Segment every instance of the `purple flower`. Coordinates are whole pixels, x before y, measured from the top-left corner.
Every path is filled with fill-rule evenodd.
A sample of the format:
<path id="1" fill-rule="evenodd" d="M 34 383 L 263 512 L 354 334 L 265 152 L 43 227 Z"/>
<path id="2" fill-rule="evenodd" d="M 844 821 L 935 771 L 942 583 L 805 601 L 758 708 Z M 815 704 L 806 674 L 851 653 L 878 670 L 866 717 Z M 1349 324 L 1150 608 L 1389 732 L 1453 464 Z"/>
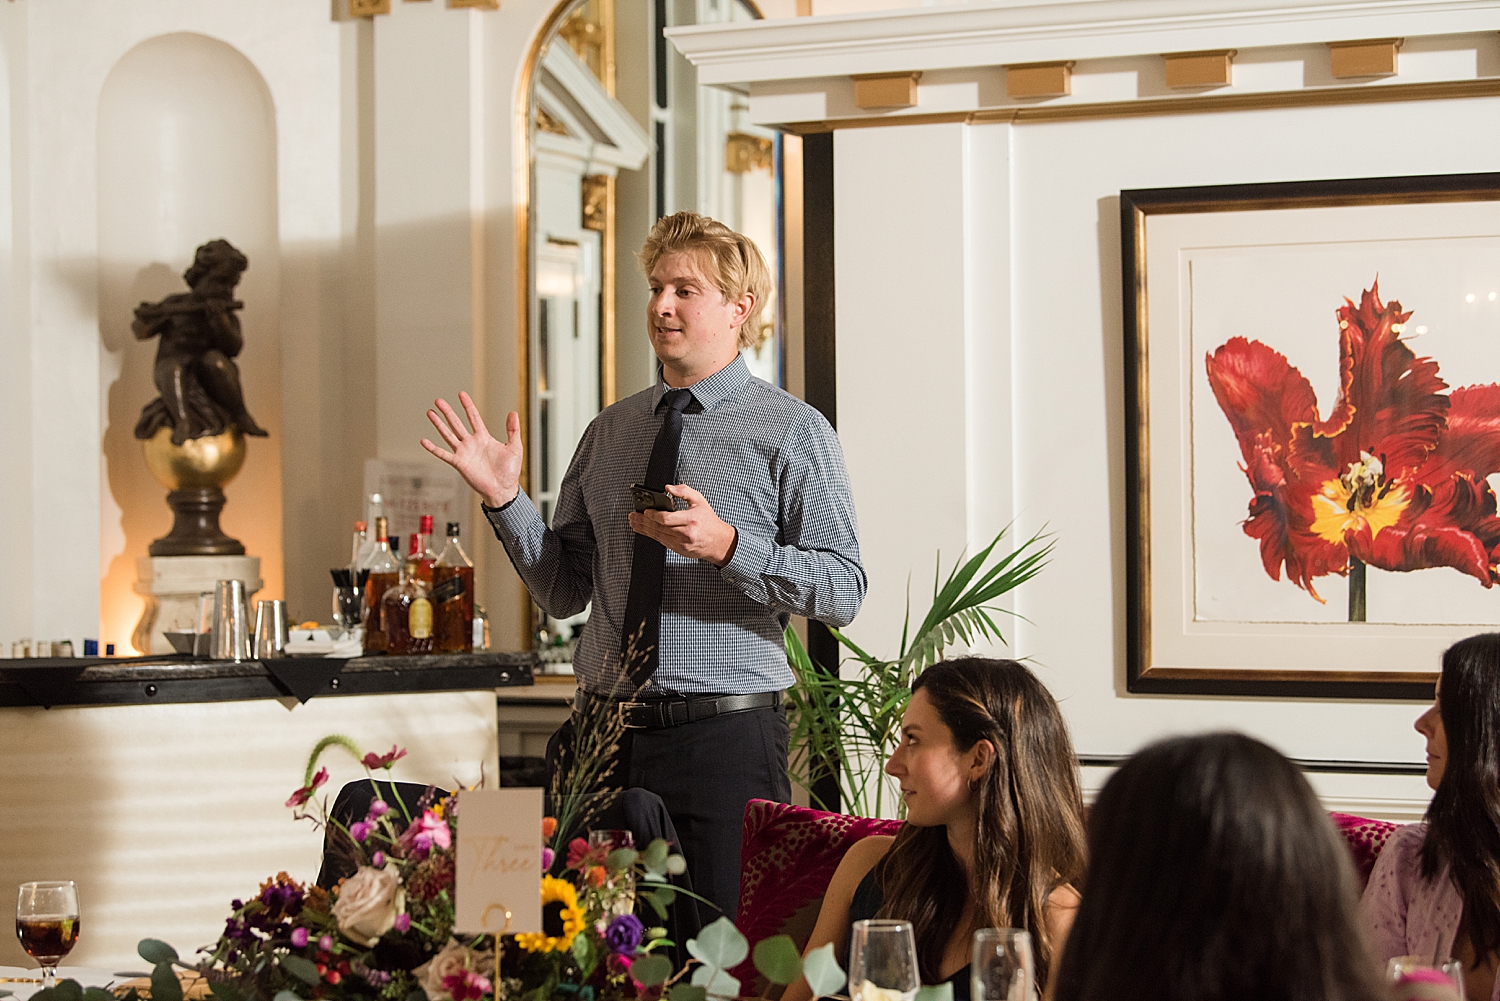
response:
<path id="1" fill-rule="evenodd" d="M 375 868 L 383 868 L 386 861 L 386 855 L 381 851 L 377 850 L 373 855 L 371 860 L 372 864 Z"/>
<path id="2" fill-rule="evenodd" d="M 367 821 L 357 821 L 350 826 L 349 831 L 350 835 L 358 842 L 364 842 L 369 837 L 374 825 Z"/>
<path id="3" fill-rule="evenodd" d="M 640 919 L 633 914 L 624 914 L 614 918 L 604 932 L 604 942 L 611 951 L 622 956 L 633 956 L 641 942 L 644 932 L 644 926 Z"/>
<path id="4" fill-rule="evenodd" d="M 400 933 L 405 933 L 410 928 L 411 920 L 409 913 L 400 913 L 394 920 L 394 929 Z"/>
<path id="5" fill-rule="evenodd" d="M 367 815 L 372 818 L 378 818 L 383 816 L 389 812 L 390 807 L 385 801 L 377 799 L 372 802 Z"/>
<path id="6" fill-rule="evenodd" d="M 325 952 L 331 952 L 334 947 L 334 939 L 330 934 L 324 934 L 319 941 L 319 948 Z"/>
<path id="7" fill-rule="evenodd" d="M 307 928 L 303 927 L 297 927 L 292 932 L 290 938 L 291 945 L 295 948 L 301 949 L 307 946 L 309 939 L 309 933 Z"/>
<path id="8" fill-rule="evenodd" d="M 542 850 L 542 868 L 544 872 L 550 871 L 555 859 L 555 852 L 550 848 L 544 847 Z"/>

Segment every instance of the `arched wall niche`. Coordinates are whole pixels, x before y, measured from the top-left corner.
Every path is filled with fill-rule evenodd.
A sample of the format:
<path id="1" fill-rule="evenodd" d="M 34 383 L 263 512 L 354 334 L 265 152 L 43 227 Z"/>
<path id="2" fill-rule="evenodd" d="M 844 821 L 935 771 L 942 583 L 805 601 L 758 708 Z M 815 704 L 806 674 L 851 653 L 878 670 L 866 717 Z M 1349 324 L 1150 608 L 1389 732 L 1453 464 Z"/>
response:
<path id="1" fill-rule="evenodd" d="M 137 342 L 129 329 L 134 306 L 187 288 L 181 277 L 200 243 L 225 238 L 244 253 L 251 262 L 237 289 L 246 344 L 238 360 L 248 409 L 271 437 L 249 439 L 246 464 L 227 488 L 222 527 L 261 560 L 262 598 L 283 596 L 282 547 L 280 297 L 276 121 L 270 90 L 252 63 L 234 47 L 206 35 L 182 32 L 155 36 L 135 46 L 116 63 L 101 88 L 98 122 L 98 240 L 103 472 L 101 507 L 101 624 L 103 637 L 125 652 L 145 601 L 135 590 L 137 562 L 172 523 L 163 488 L 149 474 L 132 431 L 141 408 L 157 394 L 151 378 L 156 342 Z"/>

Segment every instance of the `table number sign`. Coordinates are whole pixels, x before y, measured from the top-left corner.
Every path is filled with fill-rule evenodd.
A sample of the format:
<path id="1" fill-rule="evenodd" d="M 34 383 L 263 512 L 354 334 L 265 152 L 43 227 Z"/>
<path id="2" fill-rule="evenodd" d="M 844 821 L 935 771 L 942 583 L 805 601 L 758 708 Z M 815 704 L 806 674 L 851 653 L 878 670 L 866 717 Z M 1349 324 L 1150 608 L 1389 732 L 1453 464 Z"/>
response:
<path id="1" fill-rule="evenodd" d="M 541 893 L 543 796 L 540 788 L 460 791 L 457 830 L 455 896 L 455 929 L 471 934 L 538 933 L 542 931 Z"/>

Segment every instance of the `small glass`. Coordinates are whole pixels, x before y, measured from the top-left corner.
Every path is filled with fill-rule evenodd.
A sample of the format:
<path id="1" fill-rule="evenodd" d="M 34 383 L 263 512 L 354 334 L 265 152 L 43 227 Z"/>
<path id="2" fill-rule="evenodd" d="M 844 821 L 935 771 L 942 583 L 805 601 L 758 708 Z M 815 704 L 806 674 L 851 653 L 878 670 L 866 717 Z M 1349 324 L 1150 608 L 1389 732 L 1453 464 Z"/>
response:
<path id="1" fill-rule="evenodd" d="M 849 959 L 849 984 L 852 1001 L 913 1001 L 920 986 L 920 977 L 916 954 L 913 927 L 910 922 L 884 919 L 859 920 L 853 923 Z"/>
<path id="2" fill-rule="evenodd" d="M 1444 987 L 1437 977 L 1445 978 L 1460 999 L 1466 995 L 1461 961 L 1454 958 L 1437 959 L 1433 957 L 1406 955 L 1391 958 L 1387 965 L 1387 979 L 1390 983 L 1397 984 L 1409 981 L 1430 981 Z"/>
<path id="3" fill-rule="evenodd" d="M 601 829 L 588 831 L 588 843 L 590 848 L 605 847 L 610 851 L 624 848 L 635 849 L 633 834 L 630 830 L 618 830 Z"/>
<path id="4" fill-rule="evenodd" d="M 72 881 L 41 881 L 20 884 L 16 913 L 16 930 L 23 949 L 41 965 L 44 989 L 56 986 L 56 967 L 72 950 L 79 936 L 81 923 L 76 886 Z"/>
<path id="5" fill-rule="evenodd" d="M 1036 998 L 1034 966 L 1031 937 L 1026 930 L 1012 928 L 986 928 L 975 931 L 973 938 L 970 976 L 972 1001 L 1032 1001 Z"/>

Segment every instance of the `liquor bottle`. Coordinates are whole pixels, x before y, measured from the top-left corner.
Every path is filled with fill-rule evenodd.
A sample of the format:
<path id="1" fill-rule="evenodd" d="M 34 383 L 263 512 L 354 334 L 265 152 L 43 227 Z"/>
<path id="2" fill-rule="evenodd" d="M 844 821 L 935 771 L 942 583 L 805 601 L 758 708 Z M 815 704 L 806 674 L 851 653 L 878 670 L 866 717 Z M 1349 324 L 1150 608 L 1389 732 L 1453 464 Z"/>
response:
<path id="1" fill-rule="evenodd" d="M 473 634 L 472 642 L 474 650 L 488 650 L 490 646 L 490 632 L 488 615 L 483 605 L 476 602 L 474 608 L 474 616 L 472 624 Z"/>
<path id="2" fill-rule="evenodd" d="M 433 610 L 428 583 L 416 573 L 417 562 L 409 558 L 401 569 L 397 585 L 386 590 L 382 598 L 382 622 L 385 633 L 387 653 L 393 655 L 426 654 L 433 651 Z M 414 551 L 418 541 L 413 535 Z"/>
<path id="3" fill-rule="evenodd" d="M 368 527 L 375 525 L 377 519 L 384 518 L 383 497 L 377 492 L 370 495 L 367 502 L 365 521 Z M 378 541 L 372 533 L 367 532 L 366 537 L 361 546 L 359 557 L 356 567 L 363 568 L 369 561 Z"/>
<path id="4" fill-rule="evenodd" d="M 400 565 L 392 553 L 387 540 L 388 527 L 386 518 L 382 516 L 375 519 L 375 540 L 370 557 L 361 568 L 370 572 L 364 590 L 362 620 L 365 627 L 363 646 L 363 653 L 368 654 L 384 652 L 386 647 L 386 637 L 381 618 L 381 600 L 386 590 L 398 582 Z"/>
<path id="5" fill-rule="evenodd" d="M 418 574 L 431 586 L 433 581 L 433 569 L 438 555 L 432 550 L 433 516 L 429 514 L 420 516 L 420 527 L 417 539 Z"/>
<path id="6" fill-rule="evenodd" d="M 351 560 L 349 566 L 351 573 L 356 576 L 362 565 L 361 555 L 365 548 L 368 534 L 368 523 L 362 519 L 354 523 L 354 528 L 351 551 Z"/>
<path id="7" fill-rule="evenodd" d="M 473 565 L 459 542 L 460 528 L 459 522 L 449 522 L 446 527 L 447 541 L 433 568 L 434 650 L 440 653 L 467 653 L 473 649 L 474 588 Z"/>

